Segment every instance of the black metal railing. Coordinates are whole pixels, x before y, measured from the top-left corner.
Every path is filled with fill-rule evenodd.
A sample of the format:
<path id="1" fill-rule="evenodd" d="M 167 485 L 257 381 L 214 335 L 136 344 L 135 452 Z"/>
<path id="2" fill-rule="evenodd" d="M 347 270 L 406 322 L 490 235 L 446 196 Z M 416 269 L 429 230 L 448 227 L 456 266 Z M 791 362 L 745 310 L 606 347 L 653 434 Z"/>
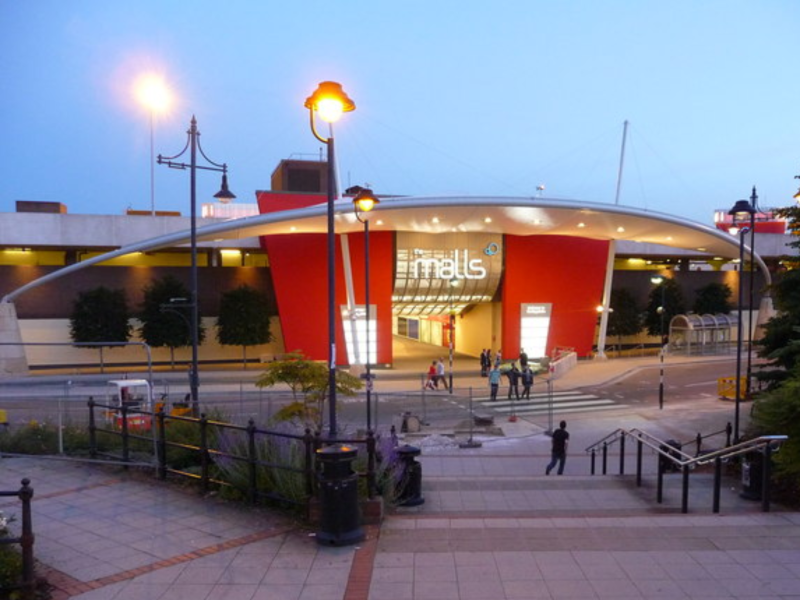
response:
<path id="1" fill-rule="evenodd" d="M 714 464 L 713 502 L 712 509 L 714 513 L 719 513 L 720 507 L 722 465 L 732 458 L 749 454 L 759 454 L 761 458 L 761 491 L 762 511 L 766 512 L 770 511 L 770 493 L 772 453 L 778 450 L 789 437 L 784 435 L 772 435 L 762 436 L 717 450 L 710 451 L 693 456 L 682 451 L 680 444 L 662 440 L 652 435 L 635 428 L 628 430 L 619 428 L 585 449 L 591 456 L 591 474 L 596 475 L 596 455 L 598 451 L 602 453 L 602 474 L 607 475 L 608 448 L 615 443 L 619 443 L 619 475 L 625 475 L 625 439 L 630 438 L 636 442 L 636 486 L 642 486 L 643 448 L 646 446 L 658 456 L 657 473 L 657 503 L 663 503 L 664 474 L 669 470 L 679 471 L 682 476 L 681 512 L 685 514 L 688 510 L 689 475 L 691 470 L 700 465 Z"/>
<path id="2" fill-rule="evenodd" d="M 0 545 L 18 544 L 21 550 L 22 564 L 21 580 L 18 585 L 8 586 L 0 586 L 0 597 L 6 597 L 4 593 L 16 590 L 22 591 L 23 597 L 28 598 L 32 597 L 35 583 L 34 578 L 34 557 L 33 553 L 34 539 L 32 524 L 31 502 L 34 492 L 29 479 L 25 478 L 21 482 L 21 488 L 16 491 L 0 491 L 0 497 L 18 497 L 21 504 L 21 531 L 19 537 L 0 537 Z"/>
<path id="3" fill-rule="evenodd" d="M 364 446 L 366 455 L 363 468 L 355 471 L 365 481 L 368 498 L 373 498 L 376 490 L 377 454 L 375 434 L 368 430 L 364 438 L 323 439 L 319 432 L 313 433 L 308 428 L 301 434 L 257 428 L 252 418 L 245 426 L 210 419 L 203 413 L 199 418 L 166 414 L 162 408 L 155 413 L 124 407 L 102 404 L 90 399 L 88 403 L 90 451 L 91 457 L 104 456 L 127 463 L 154 467 L 157 475 L 162 480 L 171 475 L 196 481 L 204 492 L 214 487 L 232 487 L 231 482 L 215 476 L 213 465 L 227 462 L 245 464 L 246 478 L 244 493 L 251 504 L 266 499 L 287 504 L 307 506 L 309 499 L 316 495 L 317 475 L 316 451 L 328 444 L 346 444 Z M 271 472 L 279 472 L 301 478 L 303 492 L 292 495 L 282 494 L 277 487 L 268 488 L 258 482 L 269 478 L 259 476 Z M 278 456 L 291 456 L 295 459 L 283 462 L 264 455 L 258 451 L 267 443 L 279 444 L 278 439 L 290 445 Z M 98 434 L 119 438 L 120 455 L 99 451 Z M 173 439 L 169 434 L 178 422 L 196 429 L 191 441 Z M 151 461 L 133 461 L 131 448 L 137 441 L 140 451 L 149 450 Z M 191 469 L 173 464 L 169 456 L 180 452 L 194 458 L 182 461 L 192 465 Z M 96 413 L 99 409 L 106 417 L 100 425 Z M 135 428 L 131 426 L 130 419 L 137 419 Z"/>

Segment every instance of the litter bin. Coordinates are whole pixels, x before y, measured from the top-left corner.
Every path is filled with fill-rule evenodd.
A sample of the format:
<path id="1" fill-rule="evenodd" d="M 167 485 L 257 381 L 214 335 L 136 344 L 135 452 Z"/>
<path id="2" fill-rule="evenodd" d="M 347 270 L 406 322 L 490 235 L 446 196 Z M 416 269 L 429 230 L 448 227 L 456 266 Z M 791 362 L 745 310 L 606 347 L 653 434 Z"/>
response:
<path id="1" fill-rule="evenodd" d="M 360 516 L 358 498 L 358 476 L 352 469 L 352 463 L 357 454 L 357 449 L 340 444 L 325 447 L 317 450 L 316 455 L 321 464 L 321 471 L 319 475 L 319 489 L 321 516 L 319 530 L 316 537 L 319 544 L 338 546 L 348 545 L 362 541 L 365 535 L 360 523 Z"/>
<path id="2" fill-rule="evenodd" d="M 664 441 L 666 442 L 660 446 L 660 449 L 676 459 L 681 460 L 682 456 L 673 450 L 682 450 L 682 444 L 674 439 Z M 672 472 L 679 471 L 680 467 L 666 456 L 660 453 L 659 458 L 661 472 Z"/>
<path id="3" fill-rule="evenodd" d="M 751 452 L 744 455 L 741 467 L 742 489 L 739 497 L 749 500 L 761 500 L 763 491 L 763 466 L 764 456 L 759 452 Z"/>
<path id="4" fill-rule="evenodd" d="M 414 459 L 421 454 L 421 450 L 417 447 L 406 444 L 397 448 L 396 452 L 402 465 L 402 475 L 396 486 L 396 495 L 397 501 L 400 506 L 416 506 L 424 503 L 424 499 L 421 493 L 422 473 L 421 464 Z"/>

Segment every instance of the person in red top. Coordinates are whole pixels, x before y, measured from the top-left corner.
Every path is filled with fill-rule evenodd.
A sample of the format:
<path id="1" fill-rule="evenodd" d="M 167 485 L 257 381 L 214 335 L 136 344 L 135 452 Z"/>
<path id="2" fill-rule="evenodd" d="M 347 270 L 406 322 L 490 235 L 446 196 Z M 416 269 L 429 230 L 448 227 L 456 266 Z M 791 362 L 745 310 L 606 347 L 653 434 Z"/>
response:
<path id="1" fill-rule="evenodd" d="M 428 371 L 428 377 L 427 381 L 425 385 L 425 389 L 436 389 L 437 369 L 436 361 L 433 361 Z"/>

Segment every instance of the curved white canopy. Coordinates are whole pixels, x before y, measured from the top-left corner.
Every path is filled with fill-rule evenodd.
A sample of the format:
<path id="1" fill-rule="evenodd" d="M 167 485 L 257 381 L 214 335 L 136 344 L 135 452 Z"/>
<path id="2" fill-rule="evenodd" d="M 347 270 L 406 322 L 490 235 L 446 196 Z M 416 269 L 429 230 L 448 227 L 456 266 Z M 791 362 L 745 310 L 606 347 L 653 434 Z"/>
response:
<path id="1" fill-rule="evenodd" d="M 617 205 L 537 197 L 451 196 L 382 198 L 380 203 L 370 214 L 371 231 L 413 231 L 431 233 L 454 231 L 474 231 L 518 235 L 561 235 L 604 240 L 629 240 L 692 251 L 698 254 L 734 259 L 739 257 L 739 239 L 714 228 L 671 215 Z M 197 240 L 242 239 L 271 234 L 322 233 L 327 231 L 327 204 L 318 205 L 214 223 L 197 229 Z M 185 230 L 141 241 L 61 269 L 15 290 L 4 297 L 2 301 L 9 302 L 29 289 L 83 268 L 134 252 L 142 252 L 189 243 L 191 231 Z M 345 197 L 334 205 L 336 233 L 360 232 L 364 227 L 355 217 L 351 200 Z M 771 279 L 765 264 L 757 254 L 752 253 L 768 284 Z M 751 255 L 750 246 L 744 245 L 745 254 Z"/>

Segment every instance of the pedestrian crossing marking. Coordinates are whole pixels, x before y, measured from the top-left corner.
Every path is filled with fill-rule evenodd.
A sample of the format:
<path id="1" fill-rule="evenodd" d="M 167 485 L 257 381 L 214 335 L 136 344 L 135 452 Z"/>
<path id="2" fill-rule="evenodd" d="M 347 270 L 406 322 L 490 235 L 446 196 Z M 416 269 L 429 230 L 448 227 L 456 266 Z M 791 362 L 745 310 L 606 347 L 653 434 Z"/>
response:
<path id="1" fill-rule="evenodd" d="M 610 398 L 602 398 L 592 394 L 586 394 L 576 390 L 569 390 L 565 391 L 555 391 L 550 394 L 546 392 L 531 394 L 531 398 L 509 399 L 505 396 L 499 396 L 496 401 L 492 401 L 490 397 L 484 396 L 474 399 L 482 409 L 491 409 L 494 413 L 502 414 L 529 415 L 547 413 L 551 410 L 560 413 L 569 413 L 624 408 L 628 406 Z"/>

